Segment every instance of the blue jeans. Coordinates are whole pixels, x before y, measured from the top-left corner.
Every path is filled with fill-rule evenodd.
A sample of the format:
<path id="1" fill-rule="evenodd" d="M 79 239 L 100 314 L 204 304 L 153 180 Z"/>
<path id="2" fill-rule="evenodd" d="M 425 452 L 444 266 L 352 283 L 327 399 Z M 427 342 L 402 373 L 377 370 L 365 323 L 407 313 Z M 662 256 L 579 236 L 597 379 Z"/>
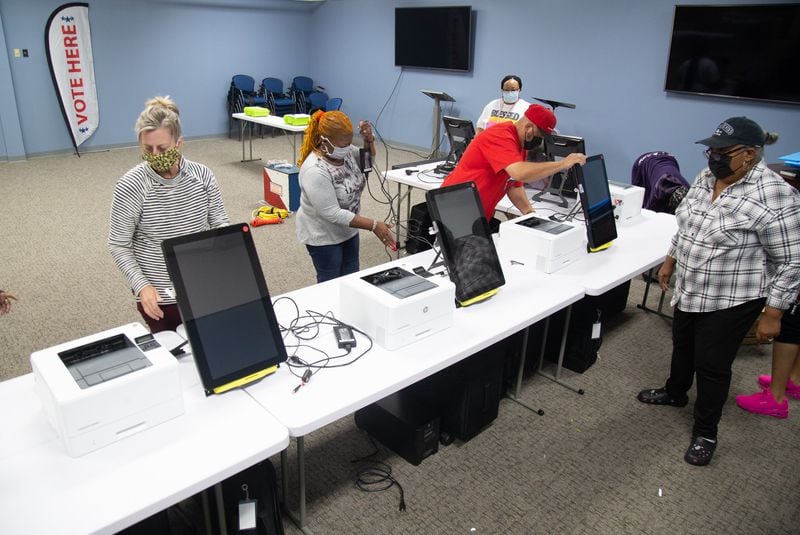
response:
<path id="1" fill-rule="evenodd" d="M 305 245 L 310 255 L 315 268 L 318 283 L 337 278 L 341 276 L 359 271 L 359 236 L 357 233 L 354 237 L 341 243 L 333 245 L 317 246 Z"/>

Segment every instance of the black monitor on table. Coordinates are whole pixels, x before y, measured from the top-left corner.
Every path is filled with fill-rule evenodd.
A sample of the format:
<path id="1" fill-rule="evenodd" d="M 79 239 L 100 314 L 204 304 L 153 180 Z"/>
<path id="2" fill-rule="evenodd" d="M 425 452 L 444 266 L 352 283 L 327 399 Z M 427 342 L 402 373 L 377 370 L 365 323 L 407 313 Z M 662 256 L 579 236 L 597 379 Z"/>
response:
<path id="1" fill-rule="evenodd" d="M 548 186 L 540 193 L 536 195 L 533 199 L 555 202 L 563 206 L 567 205 L 564 197 L 576 198 L 577 181 L 573 167 L 571 169 L 552 175 Z M 544 141 L 543 151 L 547 161 L 558 161 L 573 153 L 580 153 L 585 154 L 585 142 L 583 138 L 569 135 L 554 134 Z"/>
<path id="2" fill-rule="evenodd" d="M 585 154 L 585 140 L 581 137 L 553 134 L 550 139 L 545 141 L 545 151 L 551 161 L 558 161 L 573 153 L 578 153 Z M 555 175 L 551 181 L 551 185 L 560 178 L 560 183 L 555 185 L 566 195 L 573 198 L 577 197 L 576 189 L 577 183 L 573 167 L 569 170 Z"/>
<path id="3" fill-rule="evenodd" d="M 286 351 L 248 224 L 242 223 L 169 239 L 161 242 L 168 271 L 174 287 L 177 302 L 202 382 L 207 394 L 218 393 L 256 380 L 274 370 L 275 366 L 287 359 Z"/>
<path id="4" fill-rule="evenodd" d="M 469 144 L 475 136 L 475 130 L 472 121 L 468 119 L 444 116 L 443 121 L 450 146 L 450 154 L 454 156 L 456 162 L 461 157 Z"/>
<path id="5" fill-rule="evenodd" d="M 459 305 L 464 306 L 480 301 L 496 293 L 499 287 L 505 284 L 502 268 L 474 182 L 468 182 L 431 190 L 426 193 L 426 198 L 433 225 L 437 232 L 437 240 L 451 279 L 456 288 L 456 300 Z"/>
<path id="6" fill-rule="evenodd" d="M 458 162 L 469 144 L 476 135 L 472 120 L 448 116 L 443 116 L 442 120 L 445 128 L 445 132 L 449 141 L 450 149 L 448 156 L 445 162 L 436 169 L 440 172 L 448 172 L 452 170 Z"/>
<path id="7" fill-rule="evenodd" d="M 581 205 L 584 215 L 590 251 L 604 248 L 617 238 L 617 233 L 613 207 L 603 155 L 599 154 L 587 158 L 586 162 L 583 166 L 577 165 L 573 166 L 577 179 Z"/>

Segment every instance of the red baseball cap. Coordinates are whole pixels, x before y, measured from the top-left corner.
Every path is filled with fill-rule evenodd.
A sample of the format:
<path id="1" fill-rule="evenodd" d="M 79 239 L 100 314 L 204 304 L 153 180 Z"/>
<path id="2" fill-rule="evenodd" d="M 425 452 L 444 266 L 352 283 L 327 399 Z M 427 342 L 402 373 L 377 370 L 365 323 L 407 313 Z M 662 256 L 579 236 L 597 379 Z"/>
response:
<path id="1" fill-rule="evenodd" d="M 524 113 L 525 117 L 536 125 L 541 130 L 546 134 L 551 134 L 556 125 L 557 121 L 556 117 L 551 110 L 541 105 L 535 104 L 531 104 Z"/>

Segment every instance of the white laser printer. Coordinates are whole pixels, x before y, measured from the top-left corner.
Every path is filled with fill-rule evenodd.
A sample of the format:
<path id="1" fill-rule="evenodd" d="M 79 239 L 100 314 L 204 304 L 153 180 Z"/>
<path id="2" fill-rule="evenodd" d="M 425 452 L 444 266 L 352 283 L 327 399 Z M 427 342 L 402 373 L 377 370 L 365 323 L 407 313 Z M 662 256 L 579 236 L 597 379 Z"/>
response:
<path id="1" fill-rule="evenodd" d="M 424 278 L 397 266 L 367 274 L 359 273 L 340 278 L 340 320 L 366 332 L 379 345 L 391 351 L 452 326 L 455 306 L 455 286 L 449 279 L 442 277 Z"/>
<path id="2" fill-rule="evenodd" d="M 636 222 L 641 215 L 641 211 L 644 200 L 645 189 L 639 186 L 613 181 L 609 181 L 609 188 L 611 195 L 614 208 L 614 215 L 617 225 L 623 225 Z"/>
<path id="3" fill-rule="evenodd" d="M 77 457 L 185 413 L 177 360 L 139 323 L 132 323 L 32 353 L 31 360 L 35 382 L 35 388 L 48 419 L 59 435 L 69 455 Z"/>
<path id="4" fill-rule="evenodd" d="M 571 222 L 560 222 L 542 218 L 533 213 L 501 223 L 499 229 L 499 246 L 506 256 L 533 266 L 546 273 L 552 273 L 581 259 L 586 253 L 586 240 L 584 227 L 575 225 Z"/>

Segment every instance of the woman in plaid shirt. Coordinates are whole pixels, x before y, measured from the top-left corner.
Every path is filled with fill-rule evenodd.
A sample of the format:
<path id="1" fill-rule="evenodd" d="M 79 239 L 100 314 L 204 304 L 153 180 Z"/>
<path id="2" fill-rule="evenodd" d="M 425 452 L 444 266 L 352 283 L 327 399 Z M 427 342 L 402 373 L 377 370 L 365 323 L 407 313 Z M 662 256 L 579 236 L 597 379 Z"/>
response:
<path id="1" fill-rule="evenodd" d="M 692 439 L 683 459 L 688 463 L 702 467 L 710 462 L 717 444 L 717 427 L 729 392 L 732 362 L 746 333 L 763 309 L 756 336 L 761 340 L 770 340 L 779 334 L 782 314 L 795 302 L 800 284 L 800 194 L 763 162 L 763 147 L 776 141 L 778 135 L 764 132 L 758 124 L 745 117 L 733 117 L 720 124 L 712 136 L 697 142 L 709 147 L 705 152 L 710 165 L 700 173 L 676 211 L 679 230 L 673 238 L 667 257 L 658 275 L 661 287 L 666 290 L 671 276 L 675 274 L 673 341 L 670 375 L 664 388 L 642 390 L 637 398 L 644 403 L 682 407 L 688 404 L 687 393 L 696 377 L 697 388 Z"/>

